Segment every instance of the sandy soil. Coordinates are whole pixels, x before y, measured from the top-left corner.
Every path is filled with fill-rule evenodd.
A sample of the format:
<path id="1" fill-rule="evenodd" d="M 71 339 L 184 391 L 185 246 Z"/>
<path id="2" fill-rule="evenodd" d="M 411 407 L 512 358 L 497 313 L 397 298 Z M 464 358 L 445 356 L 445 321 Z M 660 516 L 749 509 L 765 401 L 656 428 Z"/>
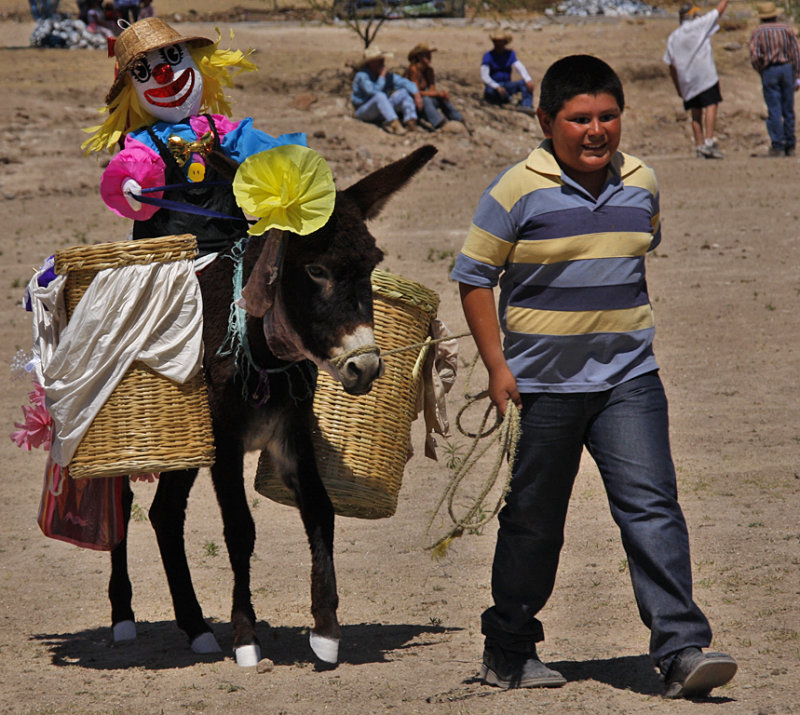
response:
<path id="1" fill-rule="evenodd" d="M 195 657 L 177 628 L 152 531 L 146 519 L 130 523 L 130 564 L 140 636 L 134 645 L 109 646 L 108 556 L 45 539 L 35 523 L 45 456 L 26 453 L 0 440 L 0 713 L 262 712 L 267 713 L 783 713 L 796 712 L 800 645 L 798 492 L 800 485 L 797 333 L 800 328 L 800 211 L 796 202 L 798 162 L 752 157 L 766 153 L 759 80 L 749 66 L 745 45 L 753 24 L 744 5 L 732 7 L 733 29 L 714 38 L 724 98 L 719 122 L 724 161 L 695 160 L 682 110 L 660 59 L 674 20 L 553 23 L 543 18 L 516 18 L 515 47 L 536 78 L 559 55 L 588 50 L 612 62 L 626 82 L 623 148 L 642 156 L 657 170 L 662 190 L 664 240 L 648 267 L 658 326 L 656 348 L 671 403 L 673 444 L 681 496 L 692 539 L 697 598 L 715 627 L 714 647 L 734 653 L 741 666 L 736 679 L 703 702 L 665 702 L 647 656 L 648 633 L 637 616 L 621 548 L 595 468 L 587 459 L 577 481 L 556 592 L 542 615 L 548 637 L 540 650 L 570 681 L 560 690 L 500 692 L 475 681 L 482 646 L 478 616 L 490 601 L 489 580 L 495 525 L 457 541 L 444 561 L 434 562 L 423 548 L 429 515 L 449 476 L 445 465 L 422 458 L 421 429 L 414 425 L 415 455 L 407 466 L 397 514 L 387 521 L 338 520 L 336 537 L 343 637 L 340 666 L 331 672 L 314 672 L 307 646 L 309 556 L 298 514 L 249 490 L 259 535 L 252 569 L 255 604 L 265 656 L 275 661 L 271 673 L 238 668 L 229 656 L 232 637 L 228 621 L 231 582 L 218 515 L 207 474 L 202 472 L 190 501 L 187 525 L 188 552 L 199 597 L 226 655 Z M 273 134 L 301 129 L 328 160 L 341 187 L 426 140 L 438 145 L 439 155 L 371 226 L 386 255 L 384 268 L 420 281 L 441 294 L 441 317 L 455 333 L 464 329 L 455 286 L 446 277 L 480 192 L 500 169 L 521 157 L 542 137 L 536 124 L 524 115 L 481 107 L 477 63 L 486 41 L 486 21 L 393 23 L 382 28 L 378 42 L 401 58 L 420 39 L 438 45 L 434 66 L 467 118 L 471 132 L 395 138 L 353 120 L 347 108 L 347 59 L 360 45 L 347 28 L 266 23 L 235 24 L 235 46 L 256 48 L 260 73 L 240 78 L 232 94 L 235 117 L 253 116 L 257 126 Z M 0 26 L 0 165 L 0 308 L 5 326 L 0 361 L 8 367 L 18 349 L 30 349 L 30 320 L 19 308 L 21 292 L 34 267 L 57 248 L 124 238 L 127 224 L 104 209 L 97 188 L 103 160 L 80 155 L 81 129 L 94 123 L 113 70 L 103 52 L 28 49 L 30 23 L 2 22 Z M 0 373 L 2 423 L 10 433 L 30 384 L 7 369 Z M 136 502 L 146 515 L 154 487 L 136 486 Z M 306 110 L 291 106 L 294 99 L 310 91 L 317 100 Z M 451 414 L 463 403 L 463 376 L 451 395 Z M 213 32 L 213 24 L 186 24 L 183 31 Z M 465 362 L 475 351 L 467 339 L 460 341 Z"/>

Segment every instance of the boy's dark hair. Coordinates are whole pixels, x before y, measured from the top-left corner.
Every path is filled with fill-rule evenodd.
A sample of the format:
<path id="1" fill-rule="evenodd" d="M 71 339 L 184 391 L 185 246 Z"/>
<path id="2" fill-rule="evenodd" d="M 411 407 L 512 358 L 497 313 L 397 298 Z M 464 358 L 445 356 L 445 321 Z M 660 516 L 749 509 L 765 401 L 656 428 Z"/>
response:
<path id="1" fill-rule="evenodd" d="M 541 83 L 539 107 L 549 118 L 554 118 L 567 101 L 580 94 L 596 95 L 602 93 L 608 93 L 615 98 L 621 111 L 624 107 L 624 95 L 621 81 L 613 69 L 605 62 L 593 56 L 584 54 L 566 56 L 556 61 L 547 69 Z"/>

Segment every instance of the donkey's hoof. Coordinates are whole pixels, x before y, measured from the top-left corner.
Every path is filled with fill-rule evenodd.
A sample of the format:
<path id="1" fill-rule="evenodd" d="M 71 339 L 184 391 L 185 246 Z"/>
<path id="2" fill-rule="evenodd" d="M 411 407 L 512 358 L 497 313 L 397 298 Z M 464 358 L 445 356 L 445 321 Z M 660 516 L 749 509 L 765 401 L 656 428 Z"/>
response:
<path id="1" fill-rule="evenodd" d="M 125 620 L 114 624 L 112 628 L 113 636 L 114 643 L 133 640 L 136 638 L 136 626 L 134 621 L 130 620 Z"/>
<path id="2" fill-rule="evenodd" d="M 235 658 L 238 666 L 243 667 L 249 667 L 256 666 L 261 659 L 261 650 L 258 644 L 251 644 L 238 647 L 234 649 Z"/>
<path id="3" fill-rule="evenodd" d="M 205 632 L 195 638 L 191 643 L 192 651 L 197 654 L 208 654 L 222 652 L 212 632 Z"/>
<path id="4" fill-rule="evenodd" d="M 326 663 L 330 663 L 334 664 L 338 662 L 339 639 L 322 636 L 312 631 L 310 633 L 310 645 L 317 658 Z"/>

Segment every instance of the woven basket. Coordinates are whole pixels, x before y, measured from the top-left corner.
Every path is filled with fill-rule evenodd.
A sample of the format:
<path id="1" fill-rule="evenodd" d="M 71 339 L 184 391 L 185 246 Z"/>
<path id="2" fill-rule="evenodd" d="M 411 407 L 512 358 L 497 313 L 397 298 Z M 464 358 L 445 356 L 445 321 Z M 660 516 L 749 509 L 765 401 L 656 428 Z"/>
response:
<path id="1" fill-rule="evenodd" d="M 69 466 L 70 476 L 77 478 L 103 477 L 137 473 L 160 472 L 210 466 L 214 460 L 214 445 L 206 390 L 202 370 L 185 384 L 179 384 L 155 372 L 141 362 L 134 362 L 98 413 L 80 443 Z M 64 291 L 67 314 L 69 318 L 97 272 L 106 269 L 138 264 L 163 263 L 195 258 L 197 252 L 195 239 L 191 234 L 133 241 L 124 241 L 68 249 L 55 253 L 55 269 L 58 274 L 67 276 Z"/>
<path id="2" fill-rule="evenodd" d="M 338 515 L 372 519 L 391 516 L 395 512 L 410 441 L 411 424 L 416 415 L 415 406 L 421 367 L 428 347 L 418 347 L 386 356 L 385 374 L 376 381 L 370 393 L 363 396 L 350 396 L 326 373 L 320 370 L 313 408 L 319 425 L 313 435 L 316 459 L 323 483 Z M 374 306 L 375 340 L 383 352 L 423 342 L 428 336 L 431 319 L 435 317 L 439 300 L 438 295 L 420 284 L 376 269 L 372 275 Z M 255 489 L 263 495 L 282 504 L 295 505 L 294 495 L 276 474 L 265 451 L 260 457 L 255 480 Z"/>

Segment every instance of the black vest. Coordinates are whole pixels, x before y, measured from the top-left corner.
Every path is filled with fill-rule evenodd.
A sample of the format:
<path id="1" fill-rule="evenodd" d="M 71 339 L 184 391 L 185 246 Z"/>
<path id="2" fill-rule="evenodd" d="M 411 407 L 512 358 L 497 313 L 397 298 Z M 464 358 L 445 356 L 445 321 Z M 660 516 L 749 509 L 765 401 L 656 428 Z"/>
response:
<path id="1" fill-rule="evenodd" d="M 200 256 L 226 249 L 247 232 L 248 224 L 241 210 L 236 203 L 231 184 L 219 186 L 208 185 L 208 182 L 223 180 L 221 176 L 207 163 L 203 182 L 190 182 L 170 151 L 148 126 L 147 131 L 165 164 L 165 181 L 167 185 L 180 184 L 179 188 L 164 191 L 163 198 L 215 211 L 236 218 L 236 220 L 209 217 L 161 207 L 149 220 L 134 221 L 133 239 L 150 238 L 188 233 L 196 236 Z M 210 115 L 205 115 L 214 134 L 214 150 L 220 151 L 220 143 L 216 127 Z"/>

